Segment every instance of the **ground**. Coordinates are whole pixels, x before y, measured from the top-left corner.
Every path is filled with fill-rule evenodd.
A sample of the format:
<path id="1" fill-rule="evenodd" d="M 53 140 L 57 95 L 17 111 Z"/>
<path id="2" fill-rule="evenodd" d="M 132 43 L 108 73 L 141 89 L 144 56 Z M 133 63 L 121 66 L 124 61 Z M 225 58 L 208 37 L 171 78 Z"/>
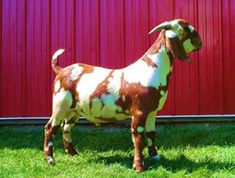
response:
<path id="1" fill-rule="evenodd" d="M 63 148 L 62 143 L 61 132 L 57 132 L 55 140 L 55 154 L 56 166 L 49 166 L 43 158 L 43 126 L 5 127 L 0 127 L 0 177 L 61 177 L 85 177 L 83 178 L 95 177 L 169 177 L 235 177 L 235 124 L 230 123 L 226 124 L 221 123 L 216 125 L 202 124 L 167 125 L 157 126 L 157 144 L 161 158 L 159 162 L 154 162 L 148 158 L 147 149 L 144 150 L 146 170 L 144 173 L 138 174 L 132 169 L 133 153 L 133 145 L 131 139 L 129 128 L 111 127 L 103 127 L 99 128 L 93 127 L 75 127 L 73 134 L 74 142 L 75 146 L 79 152 L 79 156 L 72 157 L 65 154 Z"/>

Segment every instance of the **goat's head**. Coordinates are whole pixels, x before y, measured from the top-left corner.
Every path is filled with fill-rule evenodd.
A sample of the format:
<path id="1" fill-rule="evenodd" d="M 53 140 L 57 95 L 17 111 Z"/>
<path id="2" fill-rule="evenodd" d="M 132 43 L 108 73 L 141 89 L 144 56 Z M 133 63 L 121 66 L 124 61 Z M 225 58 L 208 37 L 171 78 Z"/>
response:
<path id="1" fill-rule="evenodd" d="M 197 50 L 201 49 L 202 45 L 201 39 L 199 35 L 192 25 L 190 25 L 186 20 L 180 19 L 175 19 L 177 20 L 167 21 L 162 23 L 152 29 L 149 33 L 149 34 L 158 30 L 162 30 L 162 32 L 166 41 L 165 42 L 168 48 L 174 57 L 178 58 L 179 59 L 187 61 L 191 61 L 191 59 L 186 55 L 188 54 L 196 50 Z"/>

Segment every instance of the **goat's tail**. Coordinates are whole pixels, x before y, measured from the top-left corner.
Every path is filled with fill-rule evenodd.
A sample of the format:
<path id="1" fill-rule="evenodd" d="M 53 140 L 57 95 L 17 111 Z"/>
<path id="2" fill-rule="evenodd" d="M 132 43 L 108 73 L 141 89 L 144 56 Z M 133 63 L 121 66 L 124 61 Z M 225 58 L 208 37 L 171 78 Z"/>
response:
<path id="1" fill-rule="evenodd" d="M 52 69 L 57 75 L 62 68 L 58 66 L 57 62 L 58 56 L 62 54 L 65 50 L 66 49 L 60 49 L 58 50 L 53 54 L 51 63 Z"/>

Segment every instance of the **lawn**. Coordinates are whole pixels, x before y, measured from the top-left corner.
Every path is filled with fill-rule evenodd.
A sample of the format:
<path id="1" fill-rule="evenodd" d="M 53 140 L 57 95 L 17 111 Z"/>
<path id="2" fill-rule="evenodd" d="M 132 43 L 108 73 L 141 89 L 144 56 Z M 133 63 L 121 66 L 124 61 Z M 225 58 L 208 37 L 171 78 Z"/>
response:
<path id="1" fill-rule="evenodd" d="M 57 132 L 54 144 L 56 165 L 52 166 L 48 165 L 43 158 L 43 126 L 5 127 L 0 127 L 0 177 L 24 178 L 33 177 L 56 177 L 60 178 L 65 177 L 71 178 L 76 177 L 92 178 L 97 177 L 150 177 L 148 178 L 158 177 L 235 177 L 235 124 L 219 124 L 215 125 L 201 124 L 187 124 L 183 125 L 165 125 L 157 127 L 157 144 L 161 158 L 159 162 L 154 162 L 148 158 L 147 149 L 143 150 L 146 159 L 145 163 L 147 169 L 144 173 L 138 174 L 132 169 L 133 149 L 129 128 L 111 127 L 100 127 L 102 128 L 78 126 L 73 131 L 74 144 L 79 152 L 79 156 L 72 157 L 65 154 L 62 143 L 61 132 Z"/>

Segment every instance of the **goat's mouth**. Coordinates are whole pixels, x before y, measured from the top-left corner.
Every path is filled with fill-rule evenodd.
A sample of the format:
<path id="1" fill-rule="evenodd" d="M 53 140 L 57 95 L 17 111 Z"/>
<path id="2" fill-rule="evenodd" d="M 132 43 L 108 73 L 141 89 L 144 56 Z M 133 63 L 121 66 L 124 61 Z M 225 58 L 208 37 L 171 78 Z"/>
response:
<path id="1" fill-rule="evenodd" d="M 192 52 L 200 50 L 202 47 L 202 43 L 200 38 L 197 40 L 193 40 L 191 45 L 186 45 L 184 46 L 185 52 L 185 56 L 183 56 L 183 58 L 180 59 L 187 62 L 192 62 L 192 60 L 189 56 L 189 54 L 193 53 Z"/>
<path id="2" fill-rule="evenodd" d="M 199 46 L 190 52 L 186 54 L 183 58 L 180 59 L 187 62 L 192 62 L 192 58 L 188 56 L 190 55 L 189 54 L 193 53 L 192 52 L 200 50 L 202 47 L 200 44 Z"/>

